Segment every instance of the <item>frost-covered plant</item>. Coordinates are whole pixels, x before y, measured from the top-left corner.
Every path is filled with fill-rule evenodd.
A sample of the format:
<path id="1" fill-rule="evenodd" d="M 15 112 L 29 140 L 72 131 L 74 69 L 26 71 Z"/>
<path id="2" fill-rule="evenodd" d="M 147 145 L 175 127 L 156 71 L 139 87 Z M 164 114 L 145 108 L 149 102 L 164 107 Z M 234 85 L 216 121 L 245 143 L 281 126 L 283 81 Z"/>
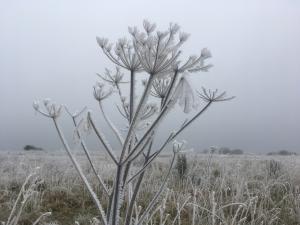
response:
<path id="1" fill-rule="evenodd" d="M 277 161 L 272 159 L 267 161 L 266 160 L 266 165 L 268 176 L 271 178 L 276 178 L 282 174 L 282 169 L 283 171 L 282 167 L 283 169 L 282 163 L 279 162 L 281 161 Z"/>
<path id="2" fill-rule="evenodd" d="M 178 154 L 177 160 L 176 167 L 179 178 L 182 179 L 185 177 L 188 171 L 188 165 L 187 158 L 185 154 L 180 154 L 179 156 Z"/>
<path id="3" fill-rule="evenodd" d="M 37 193 L 36 189 L 41 182 L 42 181 L 38 179 L 37 172 L 40 169 L 37 167 L 33 172 L 29 174 L 22 185 L 20 190 L 11 210 L 6 222 L 1 222 L 2 225 L 17 225 L 19 222 L 20 217 L 23 211 L 25 206 L 32 196 Z M 46 212 L 39 216 L 32 224 L 33 225 L 37 225 L 43 218 L 51 215 L 51 212 Z"/>
<path id="4" fill-rule="evenodd" d="M 101 202 L 96 194 L 73 153 L 70 146 L 65 138 L 58 119 L 62 112 L 64 107 L 47 99 L 43 101 L 45 110 L 41 109 L 41 104 L 36 100 L 33 105 L 35 110 L 43 115 L 52 119 L 61 141 L 66 151 L 94 201 L 99 211 L 99 217 L 103 225 L 116 225 L 120 224 L 129 225 L 134 225 L 148 224 L 158 200 L 165 187 L 178 153 L 182 151 L 184 145 L 174 141 L 185 129 L 207 110 L 212 103 L 230 100 L 234 97 L 227 97 L 225 92 L 220 93 L 216 90 L 208 90 L 204 88 L 198 94 L 205 105 L 200 109 L 196 109 L 196 101 L 193 90 L 187 79 L 187 74 L 206 71 L 213 66 L 204 62 L 211 57 L 210 51 L 204 47 L 199 56 L 191 56 L 186 60 L 180 60 L 181 48 L 184 42 L 188 39 L 189 35 L 180 31 L 180 26 L 171 23 L 167 31 L 156 31 L 156 25 L 144 20 L 143 26 L 144 32 L 135 27 L 129 27 L 130 39 L 122 38 L 112 45 L 107 39 L 97 37 L 97 41 L 103 52 L 116 68 L 116 72 L 106 69 L 104 75 L 98 74 L 101 79 L 94 87 L 94 97 L 98 103 L 102 115 L 114 134 L 121 147 L 117 150 L 109 144 L 102 131 L 97 125 L 90 110 L 84 115 L 85 110 L 72 114 L 67 110 L 73 121 L 75 128 L 75 134 L 78 138 L 92 168 L 107 198 L 107 203 Z M 137 205 L 138 194 L 142 186 L 146 170 L 167 146 L 173 142 L 173 156 L 169 168 L 156 193 L 144 209 Z M 83 128 L 93 130 L 101 143 L 106 152 L 115 166 L 115 175 L 112 186 L 103 181 L 95 169 L 93 159 L 81 134 Z M 163 143 L 154 145 L 156 132 L 161 126 L 161 122 L 170 112 L 177 103 L 182 108 L 184 113 L 195 111 L 194 115 L 184 120 L 181 125 L 169 134 Z M 106 113 L 103 106 L 103 102 L 116 93 L 120 99 L 118 110 L 127 122 L 126 133 L 123 135 Z M 136 95 L 137 86 L 136 78 L 141 72 L 147 76 L 142 85 L 143 91 L 139 99 Z M 129 75 L 129 98 L 125 97 L 121 87 L 128 84 L 123 79 L 127 71 Z M 143 162 L 138 168 L 133 166 L 135 161 L 142 158 Z M 161 103 L 157 106 L 153 97 L 159 98 Z M 177 210 L 181 210 L 179 204 Z"/>

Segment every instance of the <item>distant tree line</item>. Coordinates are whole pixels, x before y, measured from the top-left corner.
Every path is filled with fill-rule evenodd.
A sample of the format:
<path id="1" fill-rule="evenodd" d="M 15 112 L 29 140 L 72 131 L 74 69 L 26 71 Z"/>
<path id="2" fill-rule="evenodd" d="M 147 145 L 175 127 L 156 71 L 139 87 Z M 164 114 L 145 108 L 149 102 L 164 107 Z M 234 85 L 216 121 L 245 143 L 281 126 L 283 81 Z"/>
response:
<path id="1" fill-rule="evenodd" d="M 230 155 L 239 155 L 244 154 L 244 151 L 240 149 L 231 149 L 227 147 L 219 147 L 221 148 L 215 147 L 211 147 L 210 149 L 206 149 L 202 152 L 206 154 L 209 153 L 215 154 Z"/>
<path id="2" fill-rule="evenodd" d="M 207 153 L 213 154 L 230 155 L 240 155 L 244 154 L 244 151 L 240 149 L 231 149 L 227 147 L 217 147 L 213 146 L 208 149 L 204 149 L 203 152 L 205 154 L 209 154 Z M 286 156 L 297 155 L 297 153 L 296 152 L 292 152 L 287 150 L 278 150 L 280 151 L 272 152 L 267 153 L 267 155 L 273 155 Z"/>
<path id="3" fill-rule="evenodd" d="M 288 151 L 286 150 L 282 150 L 275 152 L 270 152 L 266 154 L 269 155 L 277 155 L 286 156 L 293 155 L 297 155 L 297 153 Z"/>

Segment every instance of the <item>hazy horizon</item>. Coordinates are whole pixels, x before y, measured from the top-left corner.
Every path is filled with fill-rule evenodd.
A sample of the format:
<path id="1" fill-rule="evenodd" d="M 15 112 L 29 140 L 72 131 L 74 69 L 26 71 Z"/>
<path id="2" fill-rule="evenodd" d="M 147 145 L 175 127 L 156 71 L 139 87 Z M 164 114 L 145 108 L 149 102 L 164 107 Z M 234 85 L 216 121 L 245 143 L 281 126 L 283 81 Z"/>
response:
<path id="1" fill-rule="evenodd" d="M 186 139 L 189 143 L 188 147 L 201 150 L 210 146 L 223 146 L 242 149 L 246 152 L 262 153 L 284 149 L 300 153 L 300 87 L 300 65 L 299 61 L 300 49 L 300 2 L 295 0 L 240 1 L 236 0 L 222 1 L 136 1 L 110 1 L 103 3 L 99 1 L 37 1 L 4 1 L 0 10 L 0 97 L 1 106 L 0 117 L 0 150 L 22 149 L 25 145 L 30 144 L 49 149 L 61 149 L 61 144 L 50 120 L 35 114 L 31 104 L 34 100 L 49 97 L 57 102 L 68 105 L 73 110 L 87 106 L 92 109 L 100 127 L 106 127 L 92 95 L 92 87 L 98 79 L 95 74 L 104 72 L 105 67 L 112 69 L 115 68 L 104 55 L 95 40 L 95 36 L 106 37 L 113 42 L 124 36 L 129 37 L 126 27 L 135 25 L 142 29 L 143 18 L 156 23 L 159 29 L 165 30 L 171 22 L 179 23 L 182 31 L 192 34 L 182 49 L 184 57 L 198 53 L 206 46 L 212 53 L 213 57 L 208 61 L 215 66 L 207 73 L 196 73 L 188 76 L 195 89 L 199 89 L 203 86 L 227 91 L 228 95 L 237 96 L 233 101 L 214 105 L 178 139 Z M 119 126 L 125 126 L 124 122 L 116 111 L 114 103 L 118 100 L 104 102 L 107 111 Z M 164 127 L 176 128 L 179 124 L 178 117 L 184 119 L 185 115 L 177 111 L 164 123 Z M 64 116 L 60 121 L 68 131 L 72 123 Z M 98 148 L 95 140 L 90 136 L 90 148 Z M 70 140 L 73 132 L 67 132 Z M 168 131 L 163 128 L 162 133 Z"/>

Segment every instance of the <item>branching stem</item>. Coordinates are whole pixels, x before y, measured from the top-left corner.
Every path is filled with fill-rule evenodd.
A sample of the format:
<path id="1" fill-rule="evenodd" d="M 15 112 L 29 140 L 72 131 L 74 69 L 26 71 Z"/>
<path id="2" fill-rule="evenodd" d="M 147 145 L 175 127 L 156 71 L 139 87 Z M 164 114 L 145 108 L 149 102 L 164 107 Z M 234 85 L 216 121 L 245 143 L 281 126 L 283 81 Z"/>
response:
<path id="1" fill-rule="evenodd" d="M 99 107 L 105 120 L 114 133 L 118 140 L 121 146 L 122 146 L 124 142 L 123 138 L 118 130 L 113 123 L 108 117 L 105 112 L 103 108 L 102 101 L 99 101 Z"/>
<path id="2" fill-rule="evenodd" d="M 72 162 L 89 192 L 99 211 L 101 216 L 102 222 L 103 220 L 104 225 L 107 225 L 107 222 L 105 213 L 101 204 L 97 196 L 93 190 L 85 175 L 84 175 L 80 166 L 76 159 L 73 155 L 69 146 L 55 118 L 53 118 L 53 120 L 56 130 L 63 145 Z"/>

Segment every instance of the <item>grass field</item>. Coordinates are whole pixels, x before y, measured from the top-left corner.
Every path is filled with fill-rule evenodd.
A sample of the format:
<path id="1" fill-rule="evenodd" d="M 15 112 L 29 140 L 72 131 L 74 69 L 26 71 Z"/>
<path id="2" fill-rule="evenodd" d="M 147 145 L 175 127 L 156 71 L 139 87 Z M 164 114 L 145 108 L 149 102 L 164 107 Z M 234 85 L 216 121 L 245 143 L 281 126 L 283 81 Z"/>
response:
<path id="1" fill-rule="evenodd" d="M 182 176 L 179 176 L 178 170 L 174 167 L 166 189 L 162 197 L 153 211 L 155 215 L 149 224 L 200 225 L 260 225 L 264 224 L 291 225 L 300 224 L 300 156 L 288 156 L 284 157 L 274 156 L 247 155 L 235 156 L 192 154 L 187 154 L 187 169 Z M 28 175 L 38 167 L 37 176 L 33 190 L 22 210 L 18 224 L 31 224 L 42 214 L 47 212 L 53 213 L 41 220 L 38 224 L 59 224 L 63 225 L 74 224 L 92 224 L 93 218 L 98 216 L 97 211 L 88 193 L 68 158 L 63 152 L 52 153 L 40 152 L 0 152 L 0 221 L 7 221 L 22 185 Z M 168 163 L 171 157 L 164 155 L 155 162 L 147 172 L 147 177 L 138 198 L 138 204 L 141 210 L 155 193 L 168 168 Z M 106 157 L 97 153 L 93 158 L 98 171 L 104 179 L 107 184 L 111 184 L 113 165 Z M 105 207 L 107 200 L 103 196 L 83 154 L 77 156 L 84 170 Z M 126 198 L 123 204 L 126 204 Z"/>

